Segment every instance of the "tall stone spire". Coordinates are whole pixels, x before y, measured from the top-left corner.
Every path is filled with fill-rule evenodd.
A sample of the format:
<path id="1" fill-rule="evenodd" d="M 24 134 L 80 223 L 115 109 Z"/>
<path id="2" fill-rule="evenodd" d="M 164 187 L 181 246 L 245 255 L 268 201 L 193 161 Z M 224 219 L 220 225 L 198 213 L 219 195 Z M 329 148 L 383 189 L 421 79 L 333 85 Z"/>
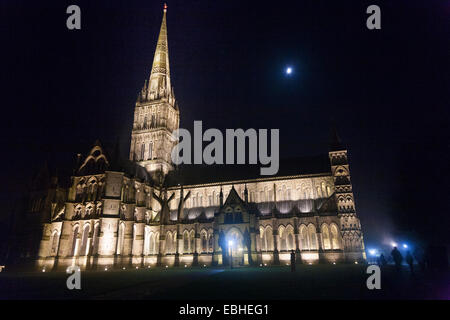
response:
<path id="1" fill-rule="evenodd" d="M 166 19 L 167 5 L 164 4 L 163 16 L 159 35 L 155 52 L 151 73 L 148 85 L 147 96 L 147 100 L 152 101 L 164 98 L 170 99 L 170 105 L 174 104 L 173 90 L 171 86 L 170 73 L 168 43 Z"/>
<path id="2" fill-rule="evenodd" d="M 164 5 L 162 21 L 154 56 L 153 64 L 150 75 L 149 81 L 145 81 L 144 88 L 142 89 L 136 102 L 134 116 L 130 150 L 130 160 L 135 161 L 141 166 L 157 181 L 161 172 L 164 176 L 173 169 L 171 156 L 171 152 L 176 143 L 176 139 L 172 133 L 179 128 L 179 110 L 171 83 L 170 74 L 166 19 L 167 9 L 167 5 Z"/>

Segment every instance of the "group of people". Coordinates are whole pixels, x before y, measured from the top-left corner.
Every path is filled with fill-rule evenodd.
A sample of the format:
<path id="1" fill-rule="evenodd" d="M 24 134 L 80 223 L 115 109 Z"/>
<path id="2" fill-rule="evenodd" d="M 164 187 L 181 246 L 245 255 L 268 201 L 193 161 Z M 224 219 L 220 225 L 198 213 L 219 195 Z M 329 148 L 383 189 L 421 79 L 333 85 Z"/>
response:
<path id="1" fill-rule="evenodd" d="M 407 251 L 406 254 L 405 259 L 397 247 L 394 247 L 392 251 L 391 252 L 391 256 L 394 263 L 397 271 L 400 271 L 403 260 L 405 260 L 409 267 L 412 274 L 414 271 L 414 258 L 410 251 Z M 389 263 L 388 262 L 383 254 L 382 253 L 378 259 L 378 265 L 383 266 L 387 265 Z M 422 268 L 423 258 L 419 253 L 420 252 L 416 252 L 415 256 L 417 261 Z"/>
<path id="2" fill-rule="evenodd" d="M 397 271 L 400 271 L 404 258 L 409 267 L 412 274 L 414 271 L 414 258 L 410 251 L 407 251 L 405 259 L 397 247 L 394 247 L 391 253 L 392 261 L 393 259 Z M 292 249 L 290 256 L 291 268 L 291 272 L 295 272 L 296 268 L 296 258 L 295 253 Z M 388 263 L 383 253 L 378 259 L 378 265 L 383 266 L 387 265 Z M 422 268 L 423 258 L 420 256 L 419 252 L 415 252 L 416 258 Z"/>

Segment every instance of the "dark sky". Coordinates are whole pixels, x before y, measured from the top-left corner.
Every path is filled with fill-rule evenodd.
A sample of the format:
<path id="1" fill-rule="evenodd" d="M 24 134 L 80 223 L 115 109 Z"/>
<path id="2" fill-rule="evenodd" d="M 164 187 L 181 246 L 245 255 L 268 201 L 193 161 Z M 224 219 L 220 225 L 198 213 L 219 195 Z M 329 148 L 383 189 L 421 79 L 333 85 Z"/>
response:
<path id="1" fill-rule="evenodd" d="M 168 30 L 172 80 L 181 111 L 181 127 L 191 129 L 194 120 L 202 120 L 204 128 L 280 128 L 281 157 L 312 155 L 327 152 L 331 118 L 335 119 L 343 142 L 348 146 L 357 210 L 362 222 L 368 246 L 387 241 L 448 240 L 449 222 L 448 172 L 449 168 L 449 21 L 450 6 L 448 1 L 316 1 L 249 1 L 215 0 L 175 1 L 168 1 Z M 53 166 L 70 167 L 76 152 L 86 153 L 97 138 L 110 146 L 119 136 L 124 154 L 128 152 L 134 105 L 138 93 L 150 71 L 162 16 L 162 2 L 153 0 L 133 1 L 23 1 L 13 0 L 0 3 L 1 56 L 2 66 L 1 78 L 3 121 L 1 128 L 3 152 L 1 197 L 5 202 L 17 198 L 34 172 L 47 160 Z M 69 32 L 66 27 L 66 7 L 78 3 L 82 12 L 82 30 Z M 382 12 L 382 30 L 371 31 L 366 28 L 366 7 L 378 3 Z M 283 72 L 287 65 L 294 67 L 294 75 L 287 78 Z"/>

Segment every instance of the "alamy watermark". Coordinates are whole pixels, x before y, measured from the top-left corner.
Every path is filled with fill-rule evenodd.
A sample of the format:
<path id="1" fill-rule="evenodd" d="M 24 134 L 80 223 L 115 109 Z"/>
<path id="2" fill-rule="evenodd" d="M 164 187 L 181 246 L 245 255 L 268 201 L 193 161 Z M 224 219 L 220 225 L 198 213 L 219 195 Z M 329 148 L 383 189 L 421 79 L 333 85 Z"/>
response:
<path id="1" fill-rule="evenodd" d="M 246 164 L 246 143 L 248 140 L 248 164 L 260 164 L 267 167 L 260 168 L 260 175 L 274 175 L 278 173 L 279 167 L 279 129 L 270 129 L 270 155 L 268 152 L 268 129 L 249 129 L 245 131 L 242 129 L 226 129 L 225 138 L 226 150 L 224 147 L 224 136 L 220 130 L 211 128 L 206 130 L 203 134 L 202 121 L 194 121 L 194 139 L 191 138 L 191 134 L 188 130 L 180 128 L 174 131 L 173 135 L 179 142 L 173 149 L 171 155 L 173 163 L 177 165 L 184 164 Z M 203 150 L 203 142 L 211 142 L 206 146 Z M 193 153 L 192 150 L 192 140 L 193 142 Z"/>
<path id="2" fill-rule="evenodd" d="M 76 266 L 70 266 L 66 269 L 66 273 L 71 275 L 67 278 L 66 283 L 66 285 L 69 290 L 71 290 L 75 289 L 80 290 L 81 288 L 81 271 L 80 267 Z"/>
<path id="3" fill-rule="evenodd" d="M 381 271 L 379 266 L 377 265 L 371 265 L 367 267 L 366 273 L 371 275 L 366 279 L 366 285 L 369 290 L 373 290 L 375 289 L 380 290 L 381 288 Z"/>

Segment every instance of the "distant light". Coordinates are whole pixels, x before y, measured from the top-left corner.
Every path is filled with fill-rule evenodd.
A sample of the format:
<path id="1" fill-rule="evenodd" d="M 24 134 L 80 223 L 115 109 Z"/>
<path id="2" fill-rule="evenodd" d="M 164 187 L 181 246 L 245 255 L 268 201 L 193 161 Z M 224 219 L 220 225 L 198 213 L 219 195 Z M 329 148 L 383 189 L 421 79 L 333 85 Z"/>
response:
<path id="1" fill-rule="evenodd" d="M 45 269 L 42 269 L 42 272 L 45 272 Z"/>
<path id="2" fill-rule="evenodd" d="M 165 267 L 168 268 L 167 264 Z"/>
<path id="3" fill-rule="evenodd" d="M 261 267 L 264 265 L 260 264 L 260 268 Z"/>
<path id="4" fill-rule="evenodd" d="M 188 265 L 184 265 L 185 269 L 187 266 Z"/>
<path id="5" fill-rule="evenodd" d="M 106 266 L 104 270 L 107 271 L 108 269 Z"/>
<path id="6" fill-rule="evenodd" d="M 137 267 L 136 265 L 136 269 L 139 269 L 138 265 Z"/>
<path id="7" fill-rule="evenodd" d="M 150 269 L 151 267 L 149 264 L 148 268 Z"/>
<path id="8" fill-rule="evenodd" d="M 358 262 L 356 261 L 353 263 L 358 264 Z"/>
<path id="9" fill-rule="evenodd" d="M 204 267 L 206 267 L 205 263 L 203 266 Z"/>
<path id="10" fill-rule="evenodd" d="M 404 249 L 408 248 L 408 245 L 407 244 L 403 244 L 403 248 L 406 248 Z"/>
<path id="11" fill-rule="evenodd" d="M 286 73 L 287 75 L 291 75 L 293 71 L 294 70 L 290 67 L 287 67 L 286 69 Z"/>
<path id="12" fill-rule="evenodd" d="M 311 261 L 310 263 L 309 261 L 309 265 L 312 265 Z"/>
<path id="13" fill-rule="evenodd" d="M 266 262 L 264 265 L 265 266 L 267 266 Z"/>
<path id="14" fill-rule="evenodd" d="M 397 247 L 397 243 L 393 242 L 391 244 L 392 247 Z"/>
<path id="15" fill-rule="evenodd" d="M 234 241 L 230 240 L 228 242 L 229 247 L 233 246 L 233 242 Z"/>
<path id="16" fill-rule="evenodd" d="M 377 250 L 375 249 L 370 249 L 369 251 L 370 255 L 375 256 L 377 252 Z"/>
<path id="17" fill-rule="evenodd" d="M 333 265 L 336 265 L 336 262 L 333 262 Z"/>

